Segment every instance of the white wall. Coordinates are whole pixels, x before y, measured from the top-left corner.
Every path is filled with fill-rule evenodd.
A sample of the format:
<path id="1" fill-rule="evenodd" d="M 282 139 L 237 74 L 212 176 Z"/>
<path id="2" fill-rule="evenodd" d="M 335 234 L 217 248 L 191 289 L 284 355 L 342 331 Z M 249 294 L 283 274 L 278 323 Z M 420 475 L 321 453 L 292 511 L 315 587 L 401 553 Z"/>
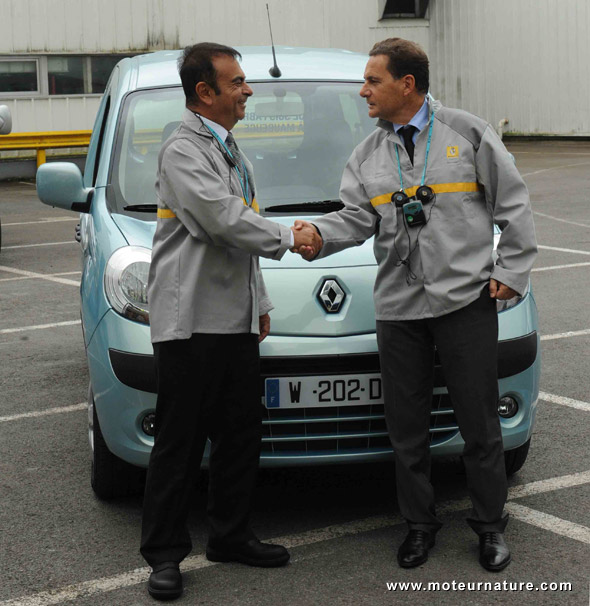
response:
<path id="1" fill-rule="evenodd" d="M 502 117 L 510 120 L 507 131 L 522 134 L 590 135 L 590 2 L 586 0 L 431 0 L 430 29 L 431 91 L 448 105 L 464 108 L 496 124 Z"/>
<path id="2" fill-rule="evenodd" d="M 395 35 L 418 41 L 429 54 L 431 62 L 431 91 L 447 105 L 462 107 L 496 124 L 502 118 L 509 118 L 508 132 L 533 134 L 590 135 L 590 0 L 431 0 L 427 20 L 378 20 L 384 0 L 0 0 L 0 54 L 123 52 L 176 48 L 201 40 L 212 40 L 233 45 L 268 44 L 270 40 L 265 4 L 269 2 L 275 43 L 300 46 L 335 47 L 367 52 L 375 41 Z M 17 102 L 15 130 L 48 130 L 66 119 L 75 129 L 90 128 L 95 101 L 88 102 L 83 112 L 77 104 L 73 115 L 62 117 L 63 101 L 37 106 L 40 118 L 32 117 L 30 100 Z"/>
<path id="3" fill-rule="evenodd" d="M 393 21 L 378 22 L 383 0 L 1 0 L 0 5 L 0 54 L 47 52 L 120 52 L 177 48 L 199 41 L 211 40 L 232 45 L 265 45 L 270 43 L 266 9 L 267 1 L 270 9 L 275 43 L 300 46 L 335 47 L 366 51 L 374 42 L 402 31 L 426 45 L 428 41 L 428 21 L 414 20 L 392 28 Z"/>
<path id="4" fill-rule="evenodd" d="M 365 52 L 377 41 L 389 36 L 401 36 L 418 40 L 427 50 L 429 41 L 429 24 L 428 20 L 378 21 L 385 0 L 4 0 L 0 0 L 0 55 L 30 55 L 50 53 L 118 53 L 180 48 L 198 41 L 211 40 L 232 45 L 266 45 L 270 43 L 266 5 L 269 1 L 275 44 L 317 47 L 336 47 Z M 13 132 L 91 128 L 98 103 L 93 97 L 76 96 L 62 99 L 43 96 L 10 99 L 0 93 L 0 100 L 12 106 L 14 121 Z"/>

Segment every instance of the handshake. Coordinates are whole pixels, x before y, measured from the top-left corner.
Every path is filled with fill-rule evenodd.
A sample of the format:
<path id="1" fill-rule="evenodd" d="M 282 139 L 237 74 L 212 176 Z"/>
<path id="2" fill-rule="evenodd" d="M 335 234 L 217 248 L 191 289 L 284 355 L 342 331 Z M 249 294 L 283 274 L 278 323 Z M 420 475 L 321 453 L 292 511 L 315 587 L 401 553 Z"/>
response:
<path id="1" fill-rule="evenodd" d="M 323 245 L 323 240 L 317 229 L 309 222 L 301 220 L 296 220 L 294 224 L 291 228 L 294 238 L 294 245 L 291 252 L 300 254 L 303 258 L 309 261 L 313 259 L 320 251 Z"/>

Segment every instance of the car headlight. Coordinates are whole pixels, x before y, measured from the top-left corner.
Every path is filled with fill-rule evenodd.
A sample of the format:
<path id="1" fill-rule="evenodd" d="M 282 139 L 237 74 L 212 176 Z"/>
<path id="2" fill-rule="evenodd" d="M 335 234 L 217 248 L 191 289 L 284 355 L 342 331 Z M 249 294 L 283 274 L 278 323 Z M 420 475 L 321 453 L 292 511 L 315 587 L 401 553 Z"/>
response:
<path id="1" fill-rule="evenodd" d="M 107 263 L 104 278 L 104 283 L 107 299 L 115 311 L 126 318 L 149 325 L 149 310 L 147 294 L 148 277 L 151 258 L 151 250 L 142 247 L 128 246 L 116 250 L 111 256 Z"/>

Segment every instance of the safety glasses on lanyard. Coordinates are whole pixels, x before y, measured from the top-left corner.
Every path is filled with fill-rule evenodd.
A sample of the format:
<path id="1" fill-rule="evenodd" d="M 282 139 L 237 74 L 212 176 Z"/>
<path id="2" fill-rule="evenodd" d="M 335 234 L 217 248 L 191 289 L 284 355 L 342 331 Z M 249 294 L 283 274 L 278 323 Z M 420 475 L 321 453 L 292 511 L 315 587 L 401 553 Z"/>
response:
<path id="1" fill-rule="evenodd" d="M 207 128 L 223 148 L 228 156 L 233 162 L 233 167 L 239 180 L 244 197 L 244 199 L 249 206 L 250 202 L 248 193 L 250 190 L 248 176 L 248 172 L 242 159 L 240 159 L 244 173 L 244 179 L 243 179 L 237 167 L 237 160 L 230 151 L 226 144 L 212 128 L 205 124 Z"/>

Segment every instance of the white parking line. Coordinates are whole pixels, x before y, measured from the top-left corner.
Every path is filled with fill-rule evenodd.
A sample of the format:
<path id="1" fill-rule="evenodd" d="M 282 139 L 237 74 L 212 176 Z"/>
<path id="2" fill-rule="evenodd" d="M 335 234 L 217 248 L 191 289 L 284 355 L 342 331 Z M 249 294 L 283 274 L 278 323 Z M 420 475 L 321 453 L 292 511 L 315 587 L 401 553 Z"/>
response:
<path id="1" fill-rule="evenodd" d="M 70 585 L 60 589 L 51 590 L 0 602 L 0 606 L 48 606 L 80 598 L 84 598 L 140 584 L 146 582 L 151 568 L 143 567 L 117 575 Z M 389 527 L 403 523 L 401 516 L 377 516 L 342 524 L 276 538 L 268 540 L 293 548 Z M 529 508 L 514 508 L 514 515 L 523 521 L 545 529 L 578 540 L 584 540 L 589 529 L 539 512 L 529 515 Z M 509 489 L 509 499 L 590 483 L 590 471 L 540 481 Z M 180 565 L 184 573 L 216 565 L 206 559 L 204 555 L 197 555 L 188 558 Z M 441 508 L 441 512 L 462 510 L 469 507 L 469 500 L 451 501 Z M 513 503 L 507 503 L 507 510 L 512 511 Z"/>
<path id="2" fill-rule="evenodd" d="M 43 218 L 39 220 L 22 222 L 4 223 L 2 224 L 2 228 L 6 227 L 28 225 L 37 224 L 54 223 L 58 222 L 75 221 L 80 221 L 79 217 L 52 217 L 50 218 Z"/>
<path id="3" fill-rule="evenodd" d="M 66 321 L 62 322 L 39 325 L 21 327 L 4 329 L 0 329 L 0 334 L 10 334 L 20 332 L 25 332 L 29 331 L 53 328 L 57 327 L 77 325 L 81 324 L 81 320 L 75 320 L 73 321 Z"/>
<path id="4" fill-rule="evenodd" d="M 585 255 L 590 255 L 590 251 L 563 248 L 547 246 L 545 245 L 538 245 L 539 249 L 570 253 Z"/>
<path id="5" fill-rule="evenodd" d="M 569 338 L 579 336 L 585 336 L 590 334 L 590 329 L 584 329 L 577 331 L 570 331 L 562 333 L 558 333 L 546 335 L 542 335 L 540 339 L 542 341 L 554 340 L 558 339 Z"/>
<path id="6" fill-rule="evenodd" d="M 545 401 L 574 408 L 582 411 L 590 412 L 590 403 L 573 399 L 567 397 L 551 394 L 544 392 L 539 392 L 539 398 Z"/>
<path id="7" fill-rule="evenodd" d="M 559 156 L 590 156 L 590 152 L 568 152 L 556 153 L 552 152 L 550 153 L 546 152 L 528 151 L 524 151 L 526 150 L 520 151 L 513 150 L 510 152 L 514 155 L 533 155 L 546 156 L 550 155 L 553 158 Z"/>
<path id="8" fill-rule="evenodd" d="M 38 247 L 52 246 L 70 244 L 78 244 L 78 242 L 74 240 L 70 240 L 66 241 L 59 242 L 39 243 L 26 245 L 22 245 L 4 246 L 3 245 L 2 250 L 15 249 L 29 248 Z"/>
<path id="9" fill-rule="evenodd" d="M 52 590 L 18 598 L 0 602 L 0 606 L 49 606 L 76 599 L 109 592 L 114 590 L 139 584 L 145 581 L 150 571 L 150 568 L 141 568 L 123 574 L 85 582 L 73 585 L 67 586 L 59 590 Z M 183 571 L 186 570 L 183 566 Z"/>
<path id="10" fill-rule="evenodd" d="M 0 423 L 13 421 L 28 418 L 34 418 L 76 411 L 86 409 L 88 405 L 87 401 L 78 404 L 47 409 L 39 411 L 35 411 L 0 417 Z"/>
<path id="11" fill-rule="evenodd" d="M 530 271 L 535 272 L 539 272 L 560 269 L 564 269 L 582 267 L 590 266 L 590 262 L 583 262 L 579 263 L 549 266 L 534 268 Z"/>
<path id="12" fill-rule="evenodd" d="M 18 275 L 42 279 L 54 282 L 76 286 L 80 286 L 79 282 L 71 280 L 64 278 L 54 277 L 50 274 L 41 274 L 36 272 L 32 272 L 18 269 L 6 266 L 0 265 L 0 270 L 8 273 L 12 273 Z"/>
<path id="13" fill-rule="evenodd" d="M 552 492 L 559 489 L 571 488 L 590 483 L 590 470 L 586 471 L 563 476 L 559 476 L 542 480 L 536 481 L 521 485 L 510 487 L 508 491 L 508 499 L 510 500 L 522 498 L 548 492 Z"/>
<path id="14" fill-rule="evenodd" d="M 586 165 L 590 164 L 590 162 L 582 162 L 578 163 L 562 165 L 539 170 L 528 173 L 521 174 L 522 178 L 546 172 L 556 170 L 560 170 L 566 168 L 579 166 Z"/>
<path id="15" fill-rule="evenodd" d="M 543 512 L 532 509 L 516 503 L 507 503 L 506 510 L 516 519 L 560 535 L 579 541 L 590 544 L 590 528 L 571 522 Z"/>
<path id="16" fill-rule="evenodd" d="M 16 281 L 34 279 L 38 277 L 36 276 L 25 276 L 9 278 L 0 278 L 0 282 Z M 44 276 L 51 277 L 71 275 L 81 274 L 81 271 L 71 271 L 69 272 L 62 272 L 50 274 L 44 274 Z"/>
<path id="17" fill-rule="evenodd" d="M 533 211 L 533 214 L 549 219 L 556 221 L 581 227 L 590 228 L 590 224 L 586 224 L 572 221 L 556 217 L 537 211 Z"/>

